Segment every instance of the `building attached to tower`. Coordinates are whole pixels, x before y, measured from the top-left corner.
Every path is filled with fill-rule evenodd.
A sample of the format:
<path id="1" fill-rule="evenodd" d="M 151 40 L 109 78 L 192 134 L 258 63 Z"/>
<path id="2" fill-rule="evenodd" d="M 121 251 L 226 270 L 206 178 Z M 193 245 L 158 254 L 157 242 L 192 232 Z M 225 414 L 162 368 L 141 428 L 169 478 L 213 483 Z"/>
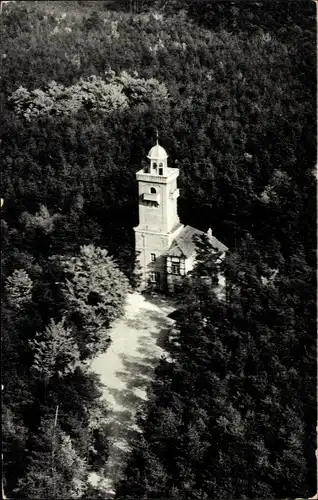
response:
<path id="1" fill-rule="evenodd" d="M 177 200 L 179 196 L 179 190 L 177 186 L 177 179 L 179 175 L 179 169 L 168 167 L 166 151 L 157 142 L 156 146 L 152 147 L 148 154 L 149 163 L 145 168 L 137 172 L 139 204 L 139 224 L 135 229 L 135 240 L 136 250 L 141 268 L 142 278 L 144 286 L 151 285 L 157 289 L 164 291 L 174 291 L 176 285 L 186 273 L 193 268 L 195 257 L 195 244 L 192 238 L 196 235 L 207 234 L 213 246 L 224 254 L 229 249 L 213 236 L 211 230 L 205 233 L 190 226 L 184 226 L 179 219 L 177 209 Z"/>

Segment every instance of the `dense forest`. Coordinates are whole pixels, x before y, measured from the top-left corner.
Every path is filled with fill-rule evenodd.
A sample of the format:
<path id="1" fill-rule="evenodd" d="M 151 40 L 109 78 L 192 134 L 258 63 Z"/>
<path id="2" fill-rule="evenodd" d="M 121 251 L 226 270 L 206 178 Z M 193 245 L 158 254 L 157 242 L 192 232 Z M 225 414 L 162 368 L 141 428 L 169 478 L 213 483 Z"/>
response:
<path id="1" fill-rule="evenodd" d="M 149 392 L 149 402 L 140 412 L 141 438 L 134 445 L 124 477 L 117 486 L 117 498 L 220 498 L 289 498 L 313 496 L 316 485 L 316 295 L 316 144 L 315 3 L 309 0 L 243 2 L 212 0 L 110 0 L 106 1 L 16 2 L 3 5 L 0 20 L 1 187 L 5 205 L 1 208 L 2 336 L 2 423 L 4 487 L 8 498 L 103 498 L 87 484 L 88 472 L 105 467 L 108 451 L 107 430 L 102 422 L 109 409 L 100 401 L 101 383 L 89 370 L 89 360 L 110 346 L 109 326 L 122 314 L 126 294 L 139 284 L 135 264 L 133 228 L 138 223 L 136 173 L 141 167 L 159 129 L 160 141 L 168 152 L 170 165 L 180 167 L 180 219 L 205 231 L 209 226 L 231 250 L 221 265 L 206 240 L 197 241 L 197 266 L 184 281 L 177 324 L 180 344 L 173 352 L 174 363 L 162 359 Z M 220 266 L 227 279 L 226 300 L 218 298 L 215 278 Z"/>

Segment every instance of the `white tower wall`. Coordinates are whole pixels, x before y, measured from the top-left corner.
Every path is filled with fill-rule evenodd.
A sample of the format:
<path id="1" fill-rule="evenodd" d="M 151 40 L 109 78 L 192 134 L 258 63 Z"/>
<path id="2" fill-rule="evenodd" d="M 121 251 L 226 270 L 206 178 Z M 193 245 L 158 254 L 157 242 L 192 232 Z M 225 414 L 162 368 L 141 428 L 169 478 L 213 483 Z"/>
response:
<path id="1" fill-rule="evenodd" d="M 139 224 L 135 229 L 135 242 L 143 277 L 143 283 L 146 284 L 154 277 L 153 273 L 160 273 L 156 275 L 158 280 L 157 287 L 163 290 L 166 286 L 166 260 L 163 255 L 169 248 L 173 240 L 183 227 L 180 223 L 177 211 L 177 200 L 179 196 L 179 191 L 177 188 L 177 180 L 180 170 L 167 167 L 167 155 L 164 149 L 157 143 L 149 152 L 148 157 L 150 161 L 147 167 L 137 172 L 136 176 L 138 183 L 139 207 Z"/>

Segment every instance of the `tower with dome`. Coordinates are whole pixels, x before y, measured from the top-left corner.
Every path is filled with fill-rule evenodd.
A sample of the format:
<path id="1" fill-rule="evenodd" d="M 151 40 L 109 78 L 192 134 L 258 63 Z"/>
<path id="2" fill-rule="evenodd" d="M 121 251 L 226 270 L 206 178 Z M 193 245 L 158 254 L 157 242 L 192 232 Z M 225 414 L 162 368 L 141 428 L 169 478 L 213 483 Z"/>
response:
<path id="1" fill-rule="evenodd" d="M 179 169 L 168 167 L 168 155 L 164 148 L 160 146 L 157 137 L 157 142 L 150 150 L 147 157 L 149 162 L 146 167 L 138 171 L 136 175 L 138 183 L 139 211 L 139 224 L 135 229 L 135 246 L 141 268 L 143 285 L 164 291 L 173 291 L 175 286 L 182 277 L 193 268 L 195 253 L 195 244 L 193 240 L 194 235 L 204 234 L 203 232 L 190 226 L 184 226 L 179 220 L 177 208 L 177 200 L 179 196 L 179 190 L 177 184 L 177 179 L 179 175 Z M 216 249 L 224 253 L 228 248 L 216 239 L 209 230 L 207 234 Z"/>

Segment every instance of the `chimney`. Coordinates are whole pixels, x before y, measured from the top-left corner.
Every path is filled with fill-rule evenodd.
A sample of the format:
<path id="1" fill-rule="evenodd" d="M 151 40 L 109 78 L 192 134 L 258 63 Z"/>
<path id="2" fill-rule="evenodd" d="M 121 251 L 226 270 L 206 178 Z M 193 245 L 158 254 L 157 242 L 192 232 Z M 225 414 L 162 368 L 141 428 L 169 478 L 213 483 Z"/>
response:
<path id="1" fill-rule="evenodd" d="M 210 227 L 207 232 L 207 235 L 210 240 L 212 237 L 212 230 Z"/>

